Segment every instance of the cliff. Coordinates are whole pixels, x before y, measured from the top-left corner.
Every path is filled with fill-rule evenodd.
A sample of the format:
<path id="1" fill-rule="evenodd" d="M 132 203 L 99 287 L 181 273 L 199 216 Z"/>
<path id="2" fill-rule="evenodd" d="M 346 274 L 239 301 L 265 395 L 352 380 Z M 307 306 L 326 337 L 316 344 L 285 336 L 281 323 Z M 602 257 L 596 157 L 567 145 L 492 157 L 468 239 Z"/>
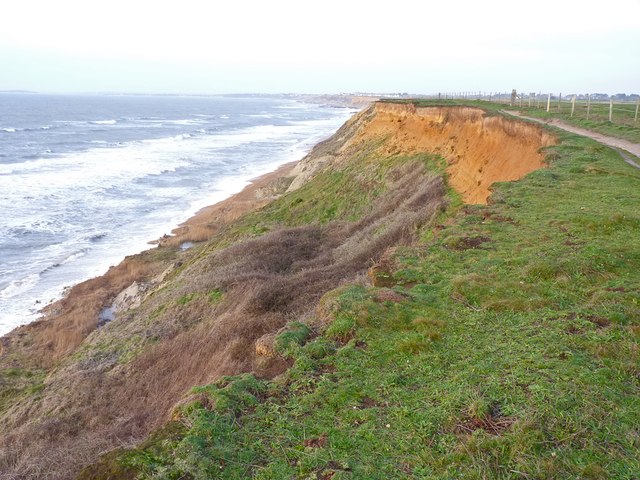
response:
<path id="1" fill-rule="evenodd" d="M 552 212 L 562 197 L 572 209 L 586 200 L 577 193 L 563 197 L 562 189 L 579 183 L 578 193 L 594 187 L 597 178 L 567 151 L 557 150 L 553 165 L 516 183 L 506 183 L 546 166 L 545 152 L 557 139 L 541 128 L 470 107 L 377 103 L 352 118 L 331 138 L 315 147 L 302 161 L 257 184 L 241 196 L 243 208 L 234 212 L 233 200 L 200 215 L 155 249 L 130 259 L 103 277 L 75 287 L 68 298 L 50 308 L 49 317 L 3 338 L 0 466 L 6 478 L 70 478 L 114 447 L 133 446 L 155 432 L 140 448 L 107 455 L 100 464 L 83 470 L 82 478 L 129 478 L 159 475 L 211 478 L 213 470 L 228 477 L 264 476 L 268 478 L 340 474 L 364 478 L 377 468 L 385 472 L 437 470 L 437 442 L 450 442 L 453 449 L 470 448 L 466 434 L 481 430 L 497 436 L 493 443 L 524 441 L 508 435 L 527 429 L 517 410 L 537 413 L 549 396 L 513 394 L 516 382 L 547 385 L 539 374 L 519 370 L 530 354 L 540 365 L 555 328 L 569 329 L 577 320 L 594 326 L 605 313 L 586 310 L 596 287 L 582 274 L 598 267 L 586 256 L 567 257 L 567 252 L 595 242 L 606 260 L 605 246 L 588 235 L 615 235 L 567 223 L 540 222 L 540 212 Z M 138 298 L 122 303 L 114 320 L 100 325 L 97 313 L 125 290 Z M 435 448 L 421 456 L 392 434 L 396 429 Z M 600 293 L 604 306 L 622 267 L 605 261 L 609 284 Z M 534 238 L 544 242 L 546 255 L 557 256 L 561 268 L 530 252 Z M 370 466 L 368 462 L 390 447 L 404 460 Z M 414 394 L 425 398 L 433 415 L 417 418 Z M 275 434 L 290 461 L 282 463 L 266 439 Z M 594 151 L 591 162 L 613 171 L 604 153 Z M 296 424 L 313 417 L 312 433 L 299 435 Z M 534 325 L 555 315 L 557 324 L 551 329 Z M 185 252 L 176 246 L 189 239 L 199 243 Z M 593 367 L 592 362 L 574 367 L 586 375 Z M 306 451 L 314 461 L 307 465 L 297 452 Z M 530 427 L 535 433 L 549 426 L 543 421 Z M 484 358 L 502 365 L 496 370 L 483 364 Z M 638 228 L 631 220 L 619 220 L 624 228 Z M 529 338 L 536 327 L 551 333 Z M 438 404 L 438 382 L 446 387 Z M 599 203 L 587 206 L 597 212 L 606 207 Z M 471 373 L 475 364 L 484 373 L 479 377 Z M 501 390 L 501 370 L 509 388 Z M 525 459 L 536 455 L 522 446 Z M 564 209 L 553 216 L 569 219 Z M 518 470 L 517 460 L 505 461 Z"/>

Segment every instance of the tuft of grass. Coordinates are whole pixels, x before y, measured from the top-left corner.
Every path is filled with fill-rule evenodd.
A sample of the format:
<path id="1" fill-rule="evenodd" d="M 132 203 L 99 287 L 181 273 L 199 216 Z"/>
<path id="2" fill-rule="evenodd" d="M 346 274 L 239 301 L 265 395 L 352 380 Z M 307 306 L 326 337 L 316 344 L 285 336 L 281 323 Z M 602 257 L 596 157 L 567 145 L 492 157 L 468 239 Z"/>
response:
<path id="1" fill-rule="evenodd" d="M 40 369 L 11 367 L 0 369 L 0 413 L 3 413 L 22 398 L 27 398 L 37 396 L 45 388 L 44 381 L 46 374 L 44 370 Z"/>
<path id="2" fill-rule="evenodd" d="M 219 303 L 222 300 L 223 296 L 223 292 L 219 289 L 213 289 L 208 292 L 207 296 L 210 303 L 215 304 Z"/>
<path id="3" fill-rule="evenodd" d="M 196 296 L 196 294 L 194 293 L 188 293 L 190 294 L 185 294 L 180 297 L 175 302 L 179 305 L 184 306 L 191 302 Z"/>

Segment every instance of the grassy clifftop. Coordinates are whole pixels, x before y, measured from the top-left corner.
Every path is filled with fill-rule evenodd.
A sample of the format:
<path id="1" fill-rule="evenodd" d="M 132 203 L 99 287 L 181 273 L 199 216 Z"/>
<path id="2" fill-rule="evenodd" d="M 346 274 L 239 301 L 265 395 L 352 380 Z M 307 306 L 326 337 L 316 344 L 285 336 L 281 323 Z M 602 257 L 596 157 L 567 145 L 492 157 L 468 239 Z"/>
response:
<path id="1" fill-rule="evenodd" d="M 404 106 L 376 107 L 359 115 L 301 163 L 298 178 L 280 182 L 288 191 L 270 204 L 227 225 L 210 240 L 180 255 L 176 264 L 140 305 L 90 334 L 75 351 L 50 370 L 18 370 L 1 378 L 16 388 L 1 405 L 5 429 L 0 455 L 4 471 L 44 478 L 68 478 L 86 465 L 79 478 L 321 478 L 636 478 L 640 469 L 640 401 L 638 396 L 640 341 L 640 245 L 633 240 L 640 232 L 640 172 L 625 164 L 614 151 L 574 135 L 558 134 L 555 147 L 545 131 L 467 108 L 426 105 L 426 111 Z M 496 157 L 506 166 L 545 159 L 548 165 L 516 182 L 493 183 L 488 204 L 463 204 L 464 195 L 485 192 L 482 174 Z M 95 464 L 97 453 L 138 441 L 154 430 L 138 447 L 113 450 Z M 460 177 L 461 192 L 450 188 L 453 177 Z"/>

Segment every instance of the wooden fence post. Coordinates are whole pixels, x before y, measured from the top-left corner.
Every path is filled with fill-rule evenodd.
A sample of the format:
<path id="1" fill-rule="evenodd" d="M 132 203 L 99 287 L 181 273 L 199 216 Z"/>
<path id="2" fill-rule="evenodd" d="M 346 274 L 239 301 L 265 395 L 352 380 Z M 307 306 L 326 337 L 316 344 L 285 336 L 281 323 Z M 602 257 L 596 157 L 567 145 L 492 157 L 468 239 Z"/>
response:
<path id="1" fill-rule="evenodd" d="M 634 123 L 637 123 L 638 117 L 638 113 L 640 105 L 640 99 L 638 99 L 636 103 L 635 115 L 634 119 Z"/>
<path id="2" fill-rule="evenodd" d="M 587 120 L 589 119 L 590 111 L 591 99 L 590 94 L 587 94 L 587 117 L 586 115 Z"/>
<path id="3" fill-rule="evenodd" d="M 562 112 L 561 111 L 561 107 L 562 95 L 560 92 L 558 100 L 558 113 Z"/>
<path id="4" fill-rule="evenodd" d="M 576 95 L 574 94 L 573 98 L 572 99 L 571 113 L 571 117 L 573 117 L 575 108 Z"/>
<path id="5" fill-rule="evenodd" d="M 610 99 L 609 120 L 609 122 L 612 122 L 612 115 L 613 105 L 613 101 L 614 100 Z"/>
<path id="6" fill-rule="evenodd" d="M 551 93 L 549 93 L 548 96 L 547 105 L 547 109 L 546 107 L 547 114 L 550 110 L 550 107 Z"/>

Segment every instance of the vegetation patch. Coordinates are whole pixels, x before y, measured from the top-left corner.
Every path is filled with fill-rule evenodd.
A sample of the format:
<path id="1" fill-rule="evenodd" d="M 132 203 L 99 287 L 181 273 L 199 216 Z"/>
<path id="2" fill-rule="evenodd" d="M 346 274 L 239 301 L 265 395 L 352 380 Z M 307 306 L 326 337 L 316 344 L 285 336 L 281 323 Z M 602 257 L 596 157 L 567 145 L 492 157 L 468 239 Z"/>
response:
<path id="1" fill-rule="evenodd" d="M 186 305 L 190 302 L 196 297 L 196 293 L 191 293 L 183 295 L 176 300 L 177 304 L 182 306 Z"/>
<path id="2" fill-rule="evenodd" d="M 480 248 L 481 245 L 491 241 L 490 237 L 482 236 L 474 236 L 472 237 L 451 237 L 446 240 L 445 245 L 449 248 L 453 250 L 466 250 L 471 249 Z"/>
<path id="3" fill-rule="evenodd" d="M 212 289 L 212 290 L 208 292 L 207 297 L 208 295 L 208 301 L 213 304 L 217 304 L 221 301 L 223 297 L 223 292 L 218 289 Z"/>
<path id="4" fill-rule="evenodd" d="M 290 356 L 295 349 L 303 345 L 309 338 L 312 332 L 311 327 L 299 322 L 295 322 L 288 325 L 284 332 L 280 333 L 276 338 L 275 343 L 275 348 L 276 352 L 284 356 Z"/>

